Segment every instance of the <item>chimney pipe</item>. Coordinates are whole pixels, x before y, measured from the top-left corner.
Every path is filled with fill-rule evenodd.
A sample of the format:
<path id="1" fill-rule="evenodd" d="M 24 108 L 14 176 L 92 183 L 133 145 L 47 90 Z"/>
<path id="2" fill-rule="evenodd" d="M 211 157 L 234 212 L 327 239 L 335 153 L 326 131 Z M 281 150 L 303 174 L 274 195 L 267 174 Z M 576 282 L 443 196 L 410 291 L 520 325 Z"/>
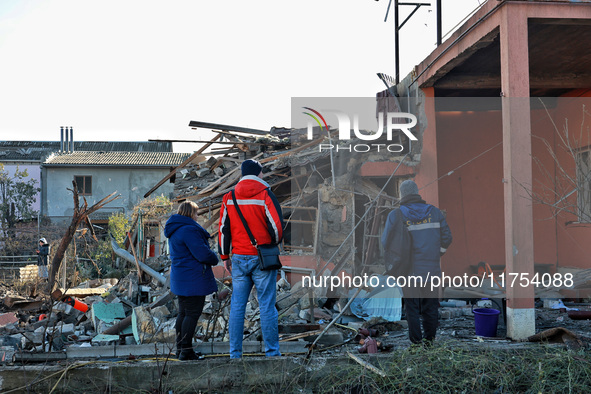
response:
<path id="1" fill-rule="evenodd" d="M 74 152 L 74 148 L 73 131 L 73 127 L 70 127 L 70 144 L 71 148 L 70 149 L 70 153 L 72 153 Z"/>
<path id="2" fill-rule="evenodd" d="M 69 128 L 65 127 L 65 131 L 64 146 L 64 151 L 65 153 L 69 153 L 69 140 L 68 129 Z"/>
<path id="3" fill-rule="evenodd" d="M 61 136 L 60 143 L 60 152 L 61 154 L 64 150 L 64 127 L 62 126 L 59 128 L 61 129 L 60 132 Z"/>

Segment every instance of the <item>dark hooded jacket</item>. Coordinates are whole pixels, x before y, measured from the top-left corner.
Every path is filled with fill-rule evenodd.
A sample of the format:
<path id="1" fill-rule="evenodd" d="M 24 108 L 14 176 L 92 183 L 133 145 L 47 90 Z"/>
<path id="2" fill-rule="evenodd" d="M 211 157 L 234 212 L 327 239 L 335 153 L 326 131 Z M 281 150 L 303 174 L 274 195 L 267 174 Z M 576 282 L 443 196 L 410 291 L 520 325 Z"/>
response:
<path id="1" fill-rule="evenodd" d="M 170 281 L 172 293 L 182 296 L 201 296 L 210 294 L 218 290 L 211 267 L 218 263 L 218 256 L 210 249 L 208 241 L 211 235 L 191 218 L 177 214 L 173 214 L 166 223 L 164 232 L 169 241 L 169 249 L 172 262 Z"/>
<path id="2" fill-rule="evenodd" d="M 412 274 L 425 278 L 429 276 L 437 276 L 441 275 L 440 256 L 444 254 L 452 241 L 452 234 L 443 214 L 438 208 L 424 202 L 418 194 L 407 196 L 401 200 L 401 210 L 412 239 Z M 396 249 L 401 236 L 394 231 L 397 227 L 395 211 L 391 211 L 388 217 L 382 237 L 382 242 L 388 252 Z"/>
<path id="3" fill-rule="evenodd" d="M 44 244 L 40 246 L 39 245 L 38 260 L 38 265 L 46 265 L 48 264 L 48 260 L 49 250 L 50 249 L 49 244 Z"/>

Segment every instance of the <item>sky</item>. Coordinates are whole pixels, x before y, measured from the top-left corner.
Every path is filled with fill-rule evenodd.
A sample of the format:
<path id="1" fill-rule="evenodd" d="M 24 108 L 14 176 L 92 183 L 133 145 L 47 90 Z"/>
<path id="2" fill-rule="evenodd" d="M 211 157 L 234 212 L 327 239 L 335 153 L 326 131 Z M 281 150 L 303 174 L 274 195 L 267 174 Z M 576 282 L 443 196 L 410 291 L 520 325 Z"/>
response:
<path id="1" fill-rule="evenodd" d="M 156 1 L 150 0 L 1 0 L 0 8 L 0 140 L 60 140 L 59 126 L 73 126 L 75 140 L 96 141 L 139 141 L 153 139 L 210 140 L 212 132 L 188 128 L 189 121 L 194 120 L 267 130 L 274 126 L 290 127 L 291 97 L 372 97 L 386 87 L 375 74 L 379 72 L 394 76 L 394 32 L 393 9 L 384 23 L 388 0 L 219 0 L 215 1 L 187 0 Z M 422 7 L 401 30 L 401 80 L 436 47 L 435 0 L 425 0 L 433 2 L 433 7 Z M 443 0 L 443 34 L 447 33 L 484 0 Z M 191 144 L 175 144 L 175 151 L 191 151 L 196 147 Z M 414 7 L 401 6 L 401 22 Z"/>

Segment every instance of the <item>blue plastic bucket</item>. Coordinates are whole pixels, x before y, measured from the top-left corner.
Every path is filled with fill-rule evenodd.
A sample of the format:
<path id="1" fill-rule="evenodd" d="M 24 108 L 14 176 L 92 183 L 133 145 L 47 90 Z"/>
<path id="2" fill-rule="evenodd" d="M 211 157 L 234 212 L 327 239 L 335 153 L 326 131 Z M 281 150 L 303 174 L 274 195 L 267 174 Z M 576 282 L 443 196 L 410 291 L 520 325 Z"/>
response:
<path id="1" fill-rule="evenodd" d="M 496 337 L 498 321 L 500 311 L 493 309 L 488 309 L 483 308 L 479 309 L 474 309 L 473 311 L 475 319 L 475 332 L 477 336 L 488 337 Z"/>

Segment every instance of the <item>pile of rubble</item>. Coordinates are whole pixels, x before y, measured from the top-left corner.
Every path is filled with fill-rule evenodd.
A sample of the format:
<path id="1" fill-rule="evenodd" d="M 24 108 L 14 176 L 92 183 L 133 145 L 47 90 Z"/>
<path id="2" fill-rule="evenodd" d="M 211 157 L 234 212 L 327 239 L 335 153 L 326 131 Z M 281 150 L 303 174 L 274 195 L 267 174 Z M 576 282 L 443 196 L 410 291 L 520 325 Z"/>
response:
<path id="1" fill-rule="evenodd" d="M 174 329 L 170 329 L 171 324 L 168 320 L 176 313 L 172 295 L 163 287 L 158 288 L 151 285 L 138 285 L 137 274 L 133 273 L 119 281 L 112 279 L 88 281 L 75 288 L 64 291 L 58 290 L 52 294 L 52 298 L 39 296 L 34 299 L 8 294 L 4 297 L 2 310 L 7 311 L 0 316 L 0 333 L 3 345 L 13 347 L 14 351 L 33 352 L 61 351 L 70 346 L 88 347 L 116 342 L 124 344 L 145 343 L 174 340 Z"/>
<path id="2" fill-rule="evenodd" d="M 174 350 L 176 316 L 178 312 L 178 302 L 166 285 L 155 279 L 141 280 L 136 271 L 120 280 L 112 279 L 94 280 L 85 282 L 75 288 L 55 291 L 51 297 L 38 296 L 34 298 L 16 295 L 6 288 L 0 318 L 0 339 L 5 362 L 11 360 L 10 354 L 61 352 L 68 348 L 88 348 L 113 344 L 127 345 L 161 343 L 170 344 L 169 349 Z M 283 342 L 301 341 L 303 347 L 317 337 L 320 332 L 345 306 L 347 299 L 342 300 L 328 299 L 321 289 L 307 291 L 299 281 L 292 287 L 284 277 L 277 282 L 277 308 L 279 312 L 280 338 Z M 231 294 L 231 277 L 219 281 L 219 289 L 217 293 L 208 296 L 196 333 L 196 342 L 227 341 Z M 325 333 L 320 344 L 333 345 L 348 342 L 364 324 L 364 320 L 347 311 L 338 322 L 349 326 L 335 327 Z M 262 341 L 259 318 L 259 305 L 253 291 L 246 308 L 245 325 L 245 340 Z M 373 316 L 361 316 L 367 320 Z"/>

